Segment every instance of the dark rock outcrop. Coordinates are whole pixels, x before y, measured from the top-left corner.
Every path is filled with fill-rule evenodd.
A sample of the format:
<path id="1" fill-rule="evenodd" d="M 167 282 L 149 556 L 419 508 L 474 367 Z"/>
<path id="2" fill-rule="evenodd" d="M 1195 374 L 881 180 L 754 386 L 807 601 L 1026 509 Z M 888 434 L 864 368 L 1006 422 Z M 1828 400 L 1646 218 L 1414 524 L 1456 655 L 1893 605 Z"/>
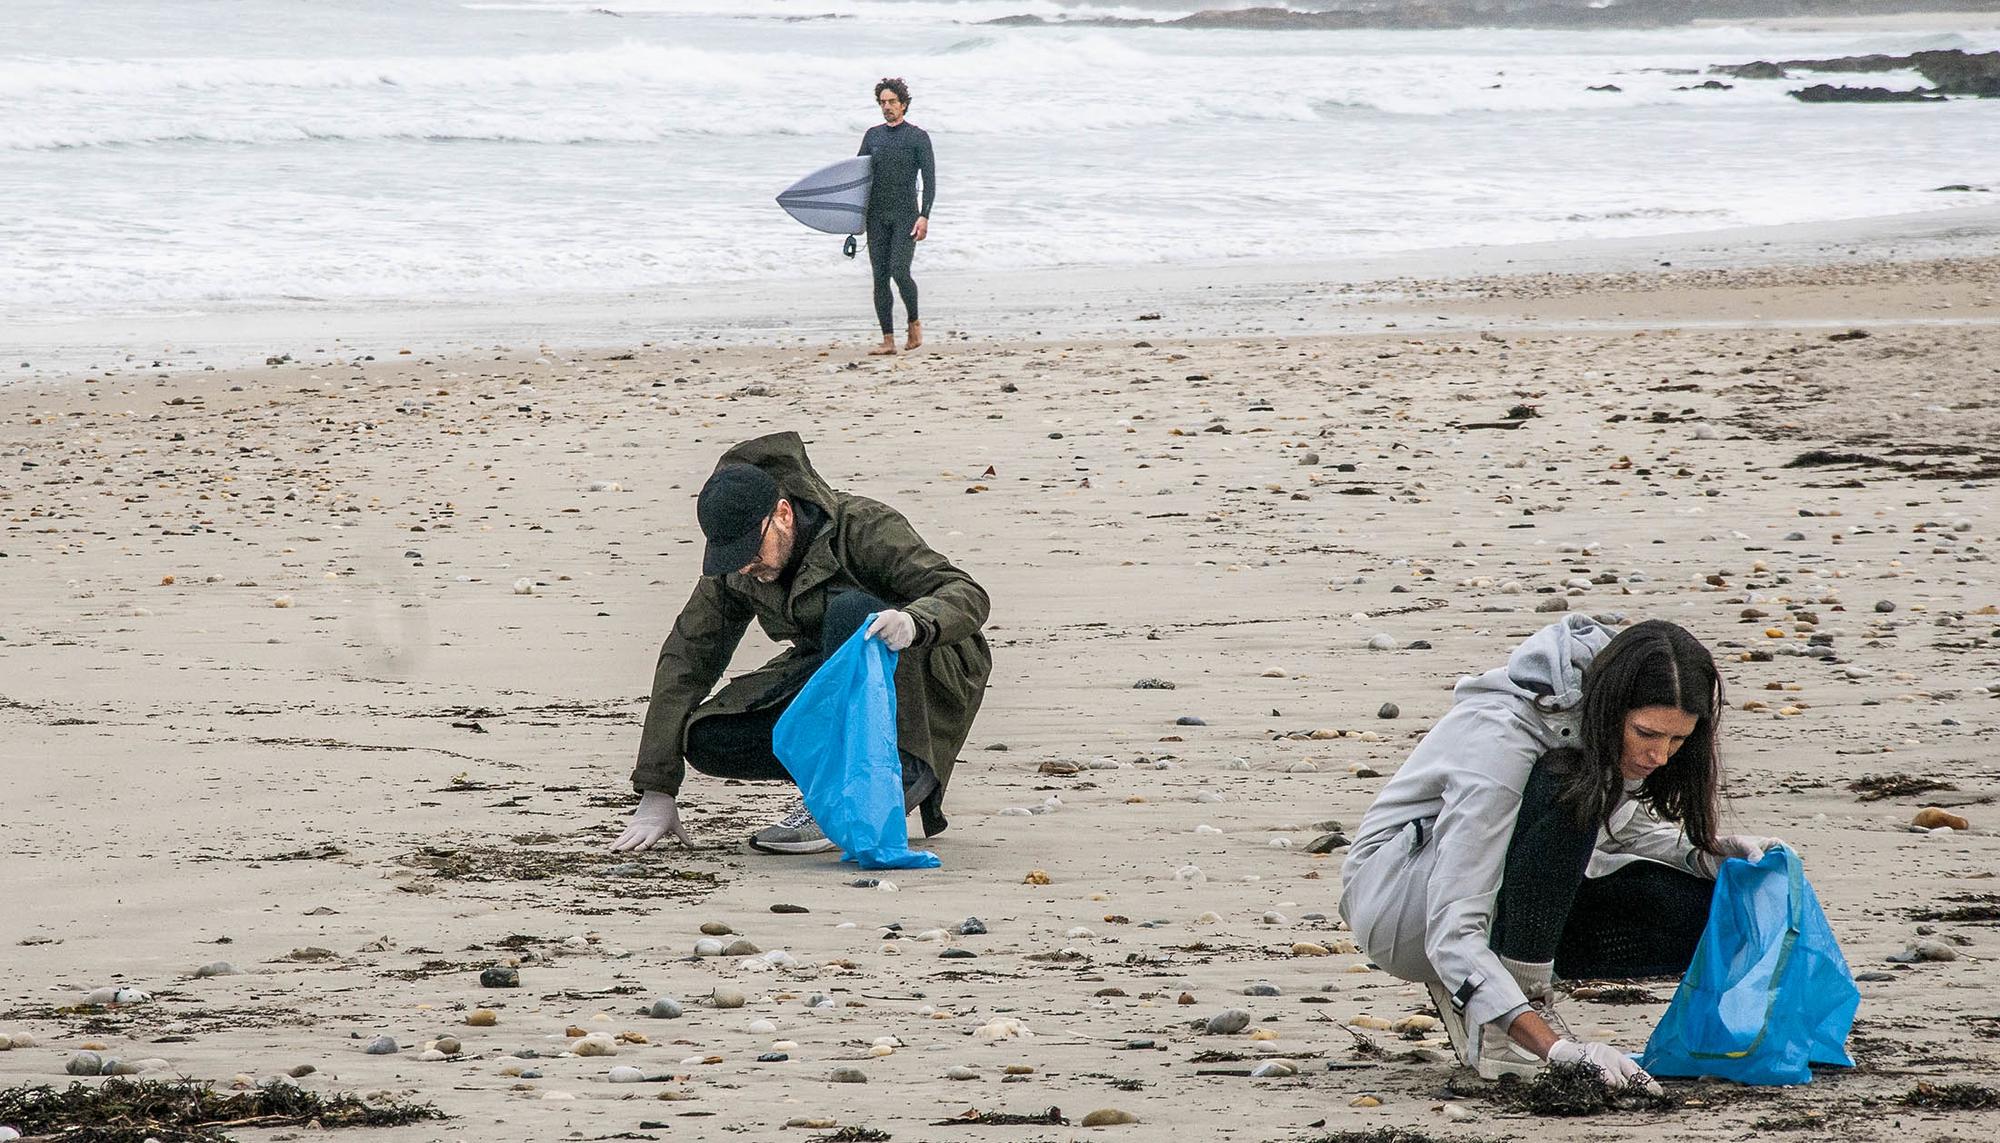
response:
<path id="1" fill-rule="evenodd" d="M 1875 54 L 1825 59 L 1795 59 L 1776 62 L 1759 61 L 1738 65 L 1718 65 L 1709 69 L 1711 73 L 1746 79 L 1783 79 L 1793 70 L 1827 73 L 1875 73 L 1912 69 L 1923 75 L 1937 94 L 2000 98 L 2000 51 L 1970 53 L 1957 49 L 1918 52 L 1902 56 Z"/>
<path id="2" fill-rule="evenodd" d="M 1876 87 L 1851 87 L 1819 84 L 1789 93 L 1795 98 L 1806 103 L 1880 103 L 1903 102 L 1945 102 L 1945 97 L 1920 89 L 1902 91 Z"/>

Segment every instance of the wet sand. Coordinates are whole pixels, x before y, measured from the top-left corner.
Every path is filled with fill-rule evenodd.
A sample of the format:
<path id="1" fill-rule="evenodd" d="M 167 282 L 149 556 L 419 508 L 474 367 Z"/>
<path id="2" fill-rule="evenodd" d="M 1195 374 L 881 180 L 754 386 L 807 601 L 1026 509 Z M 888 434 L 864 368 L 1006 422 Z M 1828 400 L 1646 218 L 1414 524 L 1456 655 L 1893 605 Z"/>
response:
<path id="1" fill-rule="evenodd" d="M 1726 1138 L 1830 1122 L 1845 1138 L 1984 1138 L 1986 1117 L 1898 1105 L 1919 1081 L 2000 1084 L 1987 922 L 1917 919 L 1935 911 L 1992 912 L 2000 711 L 2000 585 L 1993 564 L 2000 470 L 1993 262 L 1874 262 L 1869 266 L 1378 283 L 1323 303 L 1370 333 L 1194 337 L 1149 320 L 1088 341 L 953 340 L 890 361 L 863 356 L 867 343 L 606 349 L 512 344 L 452 356 L 295 354 L 297 361 L 209 373 L 126 368 L 0 387 L 0 569 L 13 600 L 0 640 L 0 728 L 10 743 L 0 1028 L 37 1041 L 0 1055 L 0 1084 L 55 1083 L 84 1044 L 220 1084 L 313 1064 L 301 1086 L 434 1101 L 450 1121 L 356 1133 L 371 1140 L 810 1138 L 802 1119 L 920 1139 L 1205 1138 L 1284 1141 L 1393 1125 L 1458 1139 Z M 1526 1119 L 1445 1062 L 1437 1037 L 1379 1028 L 1425 1009 L 1423 992 L 1368 969 L 1337 924 L 1339 855 L 1308 852 L 1334 821 L 1350 828 L 1465 673 L 1487 668 L 1560 609 L 1683 622 L 1725 660 L 1729 827 L 1795 842 L 1863 984 L 1853 1070 L 1790 1091 L 1679 1083 L 1680 1110 Z M 697 848 L 612 857 L 654 654 L 698 567 L 692 494 L 727 444 L 798 428 L 830 483 L 891 502 L 992 591 L 995 677 L 949 797 L 942 870 L 888 874 L 898 891 L 862 887 L 832 857 L 758 858 L 740 840 L 780 805 L 779 791 L 693 777 L 683 795 Z M 1571 1023 L 1636 1051 L 1673 988 L 1657 981 L 1638 1004 L 1571 999 Z M 1102 1107 L 1138 1117 L 1127 1127 L 932 1126 L 969 1110 L 1031 1114 L 1054 1107 L 1073 1122 Z M 797 962 L 691 956 L 706 921 Z M 641 1034 L 611 1058 L 564 1056 L 567 1029 Z M 1951 962 L 1890 965 L 1922 925 L 1962 954 Z M 1851 782 L 1895 775 L 1954 787 L 1865 801 Z M 1956 806 L 1970 832 L 1912 833 L 1925 804 Z M 110 984 L 149 990 L 150 1002 L 98 1011 L 78 1002 Z M 1252 1015 L 1247 1031 L 1208 1036 L 1189 1024 L 1234 1007 Z M 481 969 L 518 961 L 520 989 L 482 988 Z M 420 1060 L 425 1040 L 460 1036 L 457 1058 Z M 1267 1057 L 1293 1061 L 1296 1077 L 1249 1078 Z M 684 1004 L 678 1020 L 638 1014 L 660 995 Z M 745 994 L 741 1009 L 707 1004 L 717 986 Z M 609 1084 L 619 1064 L 663 1080 Z"/>

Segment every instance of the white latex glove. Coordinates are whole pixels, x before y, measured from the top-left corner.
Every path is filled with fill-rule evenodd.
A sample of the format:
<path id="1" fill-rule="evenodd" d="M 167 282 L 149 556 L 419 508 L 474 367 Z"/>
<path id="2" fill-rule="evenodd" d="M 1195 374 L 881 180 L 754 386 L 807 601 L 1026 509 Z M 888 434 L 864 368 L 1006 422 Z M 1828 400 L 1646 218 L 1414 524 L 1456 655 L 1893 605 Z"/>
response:
<path id="1" fill-rule="evenodd" d="M 1740 858 L 1754 864 L 1761 859 L 1769 848 L 1785 844 L 1782 839 L 1747 835 L 1726 835 L 1717 837 L 1714 852 L 1701 852 L 1697 854 L 1697 859 L 1708 876 L 1714 877 L 1723 861 L 1732 858 Z"/>
<path id="2" fill-rule="evenodd" d="M 910 647 L 916 638 L 917 628 L 915 620 L 904 611 L 891 609 L 878 612 L 865 632 L 868 637 L 878 638 L 890 650 L 899 652 Z"/>
<path id="3" fill-rule="evenodd" d="M 691 838 L 680 819 L 677 802 L 673 796 L 660 791 L 645 791 L 623 833 L 608 848 L 609 852 L 649 850 L 670 834 L 684 846 L 691 846 Z"/>
<path id="4" fill-rule="evenodd" d="M 1623 1053 L 1610 1045 L 1596 1042 L 1584 1043 L 1565 1038 L 1557 1040 L 1548 1050 L 1547 1059 L 1552 1063 L 1575 1064 L 1587 1063 L 1598 1067 L 1610 1089 L 1619 1090 L 1631 1086 L 1636 1086 L 1656 1096 L 1665 1094 L 1658 1082 Z"/>

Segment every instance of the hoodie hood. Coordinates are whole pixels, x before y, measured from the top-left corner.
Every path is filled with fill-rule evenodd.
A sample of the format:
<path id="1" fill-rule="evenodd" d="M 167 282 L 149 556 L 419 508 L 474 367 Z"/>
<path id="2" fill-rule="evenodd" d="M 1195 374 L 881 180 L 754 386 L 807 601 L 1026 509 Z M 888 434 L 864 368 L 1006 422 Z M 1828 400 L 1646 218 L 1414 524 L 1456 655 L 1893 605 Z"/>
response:
<path id="1" fill-rule="evenodd" d="M 780 432 L 756 438 L 731 447 L 718 461 L 717 468 L 732 464 L 751 464 L 763 470 L 775 479 L 783 496 L 789 500 L 808 502 L 830 518 L 835 512 L 836 494 L 811 465 L 801 438 L 796 432 Z"/>
<path id="2" fill-rule="evenodd" d="M 1461 679 L 1453 692 L 1458 701 L 1482 694 L 1502 693 L 1526 699 L 1543 711 L 1566 711 L 1579 704 L 1584 671 L 1600 650 L 1613 638 L 1611 629 L 1586 615 L 1571 614 L 1535 633 L 1514 649 L 1504 667 L 1496 668 L 1481 675 Z"/>

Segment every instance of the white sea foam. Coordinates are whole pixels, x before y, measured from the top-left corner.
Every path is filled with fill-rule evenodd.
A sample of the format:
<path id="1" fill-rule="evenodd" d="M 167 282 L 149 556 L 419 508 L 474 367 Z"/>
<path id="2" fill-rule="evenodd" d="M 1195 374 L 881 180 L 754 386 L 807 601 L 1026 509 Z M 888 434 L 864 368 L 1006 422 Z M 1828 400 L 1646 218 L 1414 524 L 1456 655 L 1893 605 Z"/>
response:
<path id="1" fill-rule="evenodd" d="M 976 22 L 1010 14 L 1175 17 L 1216 1 L 814 0 L 811 21 L 780 0 L 429 4 L 360 0 L 332 9 L 243 0 L 224 24 L 140 0 L 9 0 L 12 34 L 0 75 L 0 310 L 17 319 L 301 298 L 335 301 L 594 292 L 863 273 L 770 206 L 770 196 L 801 173 L 848 154 L 876 116 L 868 89 L 881 74 L 906 75 L 916 92 L 912 118 L 934 134 L 942 188 L 921 268 L 991 270 L 1085 264 L 1300 260 L 1435 246 L 1618 235 L 1868 216 L 1953 205 L 1929 187 L 1993 178 L 1976 157 L 2000 152 L 2000 102 L 1914 107 L 1804 106 L 1785 95 L 1795 81 L 1735 81 L 1731 91 L 1693 90 L 1711 63 L 1999 43 L 1991 33 L 1855 35 L 1725 27 L 1590 33 L 1533 31 L 1274 33 L 993 27 Z M 1915 85 L 1910 73 L 1865 82 Z"/>

